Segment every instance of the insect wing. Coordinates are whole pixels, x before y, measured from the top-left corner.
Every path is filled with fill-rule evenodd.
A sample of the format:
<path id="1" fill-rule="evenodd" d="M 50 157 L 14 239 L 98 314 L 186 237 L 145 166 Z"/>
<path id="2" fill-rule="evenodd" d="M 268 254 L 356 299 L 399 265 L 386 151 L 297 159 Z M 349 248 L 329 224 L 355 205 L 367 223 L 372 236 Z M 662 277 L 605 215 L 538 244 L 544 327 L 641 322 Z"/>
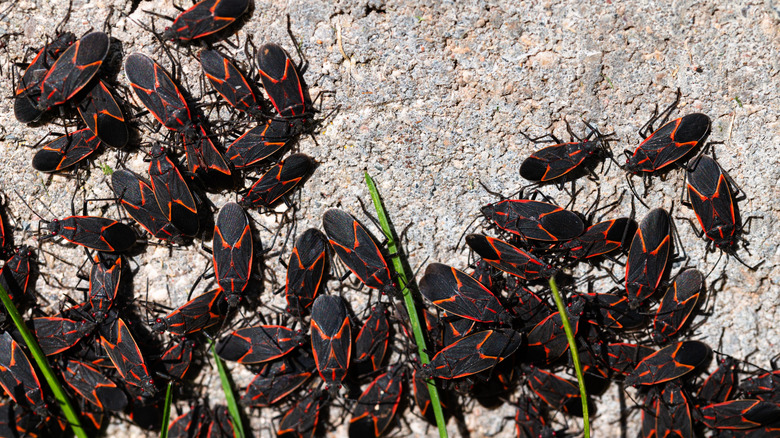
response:
<path id="1" fill-rule="evenodd" d="M 307 229 L 296 241 L 288 264 L 286 286 L 287 311 L 296 316 L 302 316 L 312 304 L 322 286 L 328 264 L 327 240 L 321 232 L 315 228 Z"/>
<path id="2" fill-rule="evenodd" d="M 420 290 L 423 295 L 436 306 L 454 315 L 480 322 L 500 322 L 508 320 L 509 315 L 493 293 L 476 280 L 464 273 L 454 268 L 438 263 L 432 263 L 427 267 L 424 275 L 420 282 Z"/>
<path id="3" fill-rule="evenodd" d="M 61 137 L 60 137 L 45 145 L 34 155 L 32 162 L 32 167 L 39 171 L 49 173 L 63 171 L 75 165 L 88 157 L 98 149 L 101 143 L 100 139 L 89 129 L 86 128 Z"/>
<path id="4" fill-rule="evenodd" d="M 328 385 L 339 384 L 345 377 L 348 369 L 351 355 L 352 344 L 351 327 L 346 307 L 342 298 L 335 296 L 321 295 L 313 302 L 311 318 L 311 343 L 319 373 Z"/>
<path id="5" fill-rule="evenodd" d="M 129 134 L 122 111 L 106 84 L 101 79 L 90 91 L 78 105 L 78 110 L 81 117 L 90 130 L 103 142 L 111 147 L 120 148 L 125 146 L 129 139 Z"/>

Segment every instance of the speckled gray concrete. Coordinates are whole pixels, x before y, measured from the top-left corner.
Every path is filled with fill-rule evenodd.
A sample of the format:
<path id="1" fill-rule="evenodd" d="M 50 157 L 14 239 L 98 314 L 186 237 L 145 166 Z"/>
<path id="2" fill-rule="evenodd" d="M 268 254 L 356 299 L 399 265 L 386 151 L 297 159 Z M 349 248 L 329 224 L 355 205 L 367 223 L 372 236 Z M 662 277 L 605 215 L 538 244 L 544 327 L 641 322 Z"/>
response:
<path id="1" fill-rule="evenodd" d="M 314 94 L 323 92 L 323 115 L 331 112 L 315 140 L 303 138 L 298 149 L 316 158 L 320 165 L 300 193 L 299 230 L 317 224 L 324 209 L 339 206 L 361 215 L 356 198 L 368 199 L 362 172 L 367 169 L 376 179 L 398 229 L 410 224 L 406 243 L 413 267 L 435 260 L 463 267 L 467 256 L 455 243 L 483 205 L 494 200 L 478 183 L 508 195 L 526 183 L 518 175 L 519 162 L 534 148 L 519 132 L 540 135 L 551 131 L 565 138 L 564 117 L 578 129 L 582 118 L 616 135 L 615 153 L 636 147 L 640 141 L 637 132 L 655 106 L 669 103 L 678 87 L 683 92 L 679 113 L 704 112 L 712 118 L 718 159 L 748 195 L 739 206 L 745 215 L 758 215 L 747 236 L 750 252 L 738 251 L 747 262 L 766 261 L 755 273 L 732 260 L 705 253 L 704 244 L 683 221 L 676 221 L 691 264 L 711 273 L 710 281 L 723 273 L 727 280 L 708 297 L 713 313 L 694 336 L 716 347 L 723 329 L 723 351 L 740 357 L 757 350 L 751 360 L 768 367 L 768 358 L 780 351 L 778 327 L 780 240 L 777 236 L 780 124 L 778 119 L 779 97 L 780 4 L 775 1 L 696 2 L 684 1 L 558 2 L 422 2 L 256 2 L 252 18 L 237 34 L 242 40 L 250 33 L 257 42 L 276 41 L 291 49 L 285 30 L 285 13 L 291 16 L 293 29 L 310 64 L 305 76 Z M 50 127 L 27 128 L 14 121 L 10 99 L 0 100 L 0 185 L 10 198 L 12 214 L 35 228 L 37 220 L 12 195 L 14 188 L 35 208 L 55 216 L 67 214 L 75 183 L 70 177 L 41 175 L 29 167 L 34 145 Z M 42 0 L 0 4 L 1 63 L 4 96 L 10 95 L 11 61 L 20 61 L 25 46 L 38 46 L 64 13 L 61 3 Z M 182 251 L 151 247 L 134 261 L 138 269 L 134 282 L 142 297 L 148 281 L 150 299 L 181 302 L 208 259 L 196 248 Z M 513 414 L 510 407 L 490 411 L 474 404 L 465 417 L 471 436 L 511 436 L 514 428 L 500 419 Z M 682 173 L 673 170 L 664 182 L 654 177 L 647 201 L 652 206 L 676 207 L 674 216 L 692 218 L 692 211 L 679 207 Z M 125 52 L 155 52 L 155 40 L 134 22 L 116 13 L 111 20 L 111 35 L 123 41 Z M 111 2 L 76 0 L 68 29 L 78 34 L 103 26 Z M 38 289 L 55 304 L 64 286 L 74 286 L 73 269 L 45 253 L 41 258 L 51 278 L 39 281 Z M 614 387 L 603 396 L 593 426 L 598 436 L 617 436 L 617 399 Z M 614 164 L 601 179 L 602 197 L 613 200 L 626 187 L 623 173 Z M 165 1 L 142 2 L 130 18 L 149 24 L 152 19 L 144 10 L 173 15 L 176 10 Z M 88 197 L 108 197 L 107 178 L 95 166 L 84 185 Z M 583 179 L 575 208 L 584 211 L 593 200 L 594 183 Z M 79 264 L 82 252 L 46 242 L 44 249 Z M 190 59 L 184 67 L 194 95 L 200 68 Z M 415 435 L 435 433 L 410 413 L 406 415 Z M 109 150 L 93 162 L 116 166 L 117 154 Z M 261 437 L 268 435 L 268 418 L 252 420 Z M 140 171 L 146 166 L 137 152 L 126 165 Z M 116 424 L 109 433 L 126 436 L 125 424 Z M 203 374 L 204 385 L 217 388 L 216 378 Z M 633 410 L 629 421 L 631 437 L 639 413 Z M 551 187 L 545 191 L 565 203 L 566 197 Z M 331 411 L 331 421 L 341 423 L 341 416 Z M 450 434 L 458 437 L 458 429 L 450 422 Z M 343 423 L 332 436 L 344 436 Z M 236 380 L 246 384 L 248 376 L 239 375 Z M 119 215 L 113 207 L 104 214 Z M 214 197 L 218 206 L 226 199 Z"/>

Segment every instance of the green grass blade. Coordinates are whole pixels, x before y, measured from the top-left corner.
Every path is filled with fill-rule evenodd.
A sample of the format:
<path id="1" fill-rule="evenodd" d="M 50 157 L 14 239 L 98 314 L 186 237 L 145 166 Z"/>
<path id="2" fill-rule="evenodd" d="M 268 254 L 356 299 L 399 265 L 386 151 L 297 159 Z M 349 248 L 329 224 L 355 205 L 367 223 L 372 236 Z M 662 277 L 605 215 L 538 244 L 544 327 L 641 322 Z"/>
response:
<path id="1" fill-rule="evenodd" d="M 8 313 L 22 336 L 34 359 L 50 388 L 75 436 L 82 438 L 87 438 L 86 432 L 81 425 L 80 420 L 78 415 L 49 364 L 45 356 L 33 335 L 30 332 L 18 311 L 5 290 L 1 285 L 0 288 L 0 299 L 3 303 Z"/>
<path id="2" fill-rule="evenodd" d="M 403 286 L 402 293 L 417 347 L 421 363 L 426 364 L 430 362 L 426 349 L 425 339 L 416 304 L 410 288 L 413 284 L 414 279 L 400 248 L 397 243 L 394 229 L 385 210 L 379 193 L 372 177 L 366 171 L 365 179 L 383 232 L 387 239 L 388 251 L 399 281 Z M 444 417 L 437 388 L 433 380 L 429 380 L 427 384 L 440 438 L 447 438 L 446 423 Z"/>
<path id="3" fill-rule="evenodd" d="M 581 397 L 583 413 L 583 434 L 584 438 L 589 438 L 590 434 L 587 395 L 582 370 L 574 336 L 566 311 L 566 309 L 553 276 L 548 280 L 553 294 L 554 300 L 562 320 L 569 345 L 577 379 Z"/>
<path id="4" fill-rule="evenodd" d="M 167 387 L 166 391 L 166 395 L 164 403 L 164 408 L 162 420 L 161 422 L 162 426 L 160 434 L 160 438 L 167 438 L 170 421 L 170 415 L 172 400 L 172 393 L 173 381 L 169 381 Z"/>
<path id="5" fill-rule="evenodd" d="M 226 400 L 229 412 L 233 420 L 232 423 L 235 437 L 240 438 L 244 438 L 245 436 L 240 409 L 238 405 L 236 396 L 233 390 L 231 379 L 221 358 L 216 354 L 215 344 L 211 341 L 209 341 L 213 358 L 217 366 Z"/>

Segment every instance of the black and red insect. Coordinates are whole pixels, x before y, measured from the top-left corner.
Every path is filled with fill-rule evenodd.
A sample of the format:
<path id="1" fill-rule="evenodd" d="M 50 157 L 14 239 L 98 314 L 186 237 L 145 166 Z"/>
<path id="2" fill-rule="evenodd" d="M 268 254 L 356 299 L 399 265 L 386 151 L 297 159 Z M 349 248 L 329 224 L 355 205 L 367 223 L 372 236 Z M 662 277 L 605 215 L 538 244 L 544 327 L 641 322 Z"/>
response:
<path id="1" fill-rule="evenodd" d="M 671 250 L 671 219 L 667 211 L 660 207 L 649 212 L 640 223 L 639 229 L 632 240 L 626 265 L 625 287 L 631 308 L 636 308 L 648 298 L 654 294 L 660 282 L 668 263 Z"/>
<path id="2" fill-rule="evenodd" d="M 196 344 L 194 340 L 183 337 L 174 343 L 167 349 L 162 354 L 159 361 L 163 368 L 166 376 L 178 380 L 182 380 L 189 370 L 192 363 L 193 354 Z"/>
<path id="3" fill-rule="evenodd" d="M 548 420 L 536 403 L 535 399 L 526 395 L 522 395 L 516 403 L 515 424 L 516 436 L 519 438 L 536 438 L 542 436 L 546 429 Z"/>
<path id="4" fill-rule="evenodd" d="M 64 32 L 56 37 L 37 52 L 36 56 L 29 64 L 23 73 L 17 85 L 14 93 L 14 97 L 19 98 L 31 93 L 35 94 L 39 92 L 39 87 L 43 79 L 48 71 L 61 54 L 73 44 L 76 40 L 75 35 L 69 32 Z"/>
<path id="5" fill-rule="evenodd" d="M 224 205 L 217 216 L 214 232 L 212 250 L 214 271 L 218 284 L 223 291 L 229 306 L 233 308 L 237 307 L 251 275 L 254 256 L 253 239 L 248 217 L 240 205 L 231 202 Z"/>
<path id="6" fill-rule="evenodd" d="M 466 243 L 487 263 L 500 270 L 525 280 L 533 280 L 541 278 L 548 278 L 554 275 L 557 271 L 554 267 L 531 254 L 520 249 L 502 240 L 479 234 L 471 234 L 466 237 Z"/>
<path id="7" fill-rule="evenodd" d="M 29 360 L 19 344 L 14 340 L 7 331 L 0 335 L 0 384 L 11 399 L 17 403 L 34 409 L 37 415 L 44 417 L 48 416 L 48 411 L 43 392 L 40 382 Z"/>
<path id="8" fill-rule="evenodd" d="M 132 228 L 115 220 L 107 218 L 90 216 L 70 216 L 62 219 L 55 219 L 51 221 L 43 221 L 44 226 L 50 233 L 46 238 L 59 236 L 70 242 L 93 250 L 113 253 L 124 252 L 130 249 L 136 242 L 136 235 Z"/>
<path id="9" fill-rule="evenodd" d="M 15 108 L 17 120 L 23 123 L 29 123 L 38 119 L 42 113 L 57 105 L 63 104 L 79 92 L 91 81 L 102 65 L 109 51 L 109 38 L 104 32 L 93 32 L 86 35 L 65 50 L 46 72 L 35 92 L 23 93 L 23 97 L 17 98 Z"/>
<path id="10" fill-rule="evenodd" d="M 217 354 L 225 360 L 234 361 L 245 364 L 252 364 L 266 362 L 277 359 L 284 356 L 305 343 L 305 337 L 301 331 L 277 325 L 261 325 L 241 329 L 234 331 L 219 341 L 216 347 Z"/>
<path id="11" fill-rule="evenodd" d="M 328 209 L 323 216 L 323 226 L 328 237 L 332 248 L 347 268 L 367 287 L 380 290 L 384 293 L 394 293 L 397 289 L 387 262 L 376 242 L 366 229 L 351 215 L 343 210 L 335 209 Z"/>
<path id="12" fill-rule="evenodd" d="M 419 284 L 420 292 L 433 304 L 451 314 L 479 322 L 492 322 L 507 323 L 511 320 L 511 316 L 495 295 L 476 280 L 463 272 L 443 264 L 433 263 L 427 267 L 424 275 Z"/>
<path id="13" fill-rule="evenodd" d="M 266 159 L 277 153 L 289 143 L 293 138 L 293 133 L 287 121 L 275 119 L 270 119 L 263 124 L 255 127 L 246 132 L 231 143 L 226 151 L 225 155 L 231 163 L 237 169 L 241 169 L 259 165 Z"/>
<path id="14" fill-rule="evenodd" d="M 653 385 L 670 381 L 685 376 L 711 359 L 711 350 L 707 344 L 697 341 L 682 341 L 663 348 L 645 357 L 625 380 L 625 384 L 634 386 L 643 385 Z"/>
<path id="15" fill-rule="evenodd" d="M 250 383 L 241 399 L 241 403 L 247 406 L 266 407 L 281 401 L 301 386 L 316 373 L 316 364 L 310 352 L 299 349 L 300 354 L 293 354 L 289 357 L 279 361 L 267 364 L 263 369 Z"/>
<path id="16" fill-rule="evenodd" d="M 523 341 L 522 333 L 509 329 L 497 329 L 478 332 L 464 337 L 442 349 L 432 357 L 429 363 L 423 366 L 422 372 L 423 378 L 456 379 L 475 374 L 493 368 L 500 362 L 510 356 L 519 348 Z"/>
<path id="17" fill-rule="evenodd" d="M 728 252 L 732 252 L 737 239 L 739 230 L 737 206 L 727 176 L 715 160 L 703 154 L 687 172 L 687 186 L 688 198 L 704 234 L 716 247 Z"/>
<path id="18" fill-rule="evenodd" d="M 323 285 L 329 262 L 326 238 L 317 228 L 310 228 L 298 237 L 293 248 L 287 268 L 285 291 L 287 306 L 286 310 L 294 316 L 303 316 L 314 301 Z"/>
<path id="19" fill-rule="evenodd" d="M 563 143 L 551 135 L 547 135 L 537 139 L 528 139 L 535 142 L 549 136 L 556 144 L 540 149 L 524 160 L 520 167 L 520 175 L 529 181 L 542 182 L 549 182 L 568 175 L 582 164 L 588 158 L 600 154 L 604 156 L 611 156 L 604 139 L 596 129 L 587 124 L 591 131 L 584 139 Z M 591 140 L 595 133 L 596 138 Z"/>
<path id="20" fill-rule="evenodd" d="M 391 423 L 397 410 L 403 394 L 402 390 L 405 373 L 403 366 L 396 366 L 375 378 L 366 388 L 358 399 L 353 409 L 349 427 L 349 436 L 354 438 L 371 437 L 378 437 L 382 435 Z"/>
<path id="21" fill-rule="evenodd" d="M 101 79 L 79 103 L 78 110 L 81 117 L 90 130 L 104 143 L 111 147 L 120 148 L 125 146 L 129 139 L 129 134 L 123 113 L 106 84 Z"/>
<path id="22" fill-rule="evenodd" d="M 160 332 L 167 331 L 177 336 L 182 336 L 202 330 L 220 323 L 224 318 L 228 311 L 228 304 L 224 297 L 224 292 L 220 289 L 215 289 L 198 296 L 189 301 L 164 317 L 156 319 L 152 325 L 152 329 Z"/>
<path id="23" fill-rule="evenodd" d="M 699 271 L 692 268 L 684 271 L 677 276 L 661 300 L 653 321 L 653 329 L 652 336 L 654 341 L 659 344 L 667 341 L 682 329 L 695 307 L 701 294 L 704 283 L 704 275 Z"/>
<path id="24" fill-rule="evenodd" d="M 764 371 L 756 375 L 745 378 L 739 386 L 742 391 L 747 397 L 780 403 L 780 370 Z"/>
<path id="25" fill-rule="evenodd" d="M 636 310 L 630 309 L 627 296 L 608 293 L 588 293 L 581 296 L 588 302 L 589 322 L 593 323 L 602 329 L 623 330 L 637 329 L 646 326 L 647 318 L 645 314 Z"/>
<path id="26" fill-rule="evenodd" d="M 85 128 L 60 137 L 44 145 L 34 156 L 32 160 L 32 167 L 38 171 L 50 173 L 64 171 L 74 166 L 90 156 L 100 147 L 101 141 L 89 128 Z"/>
<path id="27" fill-rule="evenodd" d="M 296 67 L 287 52 L 277 44 L 269 43 L 260 47 L 256 57 L 256 62 L 265 91 L 279 116 L 286 119 L 291 119 L 295 118 L 300 120 L 312 111 L 312 103 L 307 88 L 302 80 Z"/>
<path id="28" fill-rule="evenodd" d="M 108 313 L 116 299 L 119 288 L 123 264 L 121 255 L 115 259 L 109 266 L 98 259 L 96 259 L 91 270 L 88 300 L 90 307 L 90 314 L 95 323 L 99 324 L 106 320 Z"/>
<path id="29" fill-rule="evenodd" d="M 534 362 L 551 363 L 560 357 L 567 351 L 569 347 L 560 312 L 555 312 L 537 324 L 527 335 L 527 347 L 525 356 L 529 361 Z M 579 330 L 579 322 L 585 303 L 584 299 L 578 299 L 571 304 L 567 310 L 567 318 L 569 319 L 572 331 L 575 335 Z"/>
<path id="30" fill-rule="evenodd" d="M 508 199 L 484 206 L 481 210 L 482 214 L 500 229 L 519 236 L 524 239 L 553 242 L 570 240 L 582 234 L 584 230 L 584 224 L 582 220 L 576 213 L 566 210 L 559 206 L 544 202 L 526 199 Z"/>
<path id="31" fill-rule="evenodd" d="M 6 291 L 11 299 L 18 302 L 18 300 L 27 295 L 30 284 L 31 271 L 34 254 L 31 248 L 26 246 L 22 246 L 17 248 L 12 257 L 7 260 L 0 271 L 0 283 Z"/>
<path id="32" fill-rule="evenodd" d="M 253 87 L 233 63 L 226 57 L 216 50 L 202 50 L 199 55 L 200 63 L 206 77 L 218 93 L 233 107 L 254 117 L 260 117 L 264 114 L 262 107 L 255 94 Z"/>
<path id="33" fill-rule="evenodd" d="M 321 295 L 313 302 L 311 317 L 311 343 L 317 368 L 322 379 L 331 387 L 337 387 L 345 377 L 350 363 L 352 344 L 351 326 L 346 307 L 342 298 L 337 296 Z"/>
<path id="34" fill-rule="evenodd" d="M 711 373 L 702 381 L 696 394 L 696 400 L 700 403 L 720 403 L 729 400 L 736 392 L 738 388 L 738 362 L 733 358 L 729 356 L 725 356 L 719 360 L 718 365 L 715 370 Z"/>
<path id="35" fill-rule="evenodd" d="M 780 426 L 780 406 L 775 403 L 754 399 L 738 399 L 709 405 L 701 407 L 697 410 L 697 416 L 709 429 L 750 429 L 768 425 Z"/>
<path id="36" fill-rule="evenodd" d="M 667 121 L 669 113 L 676 107 L 677 101 L 660 114 L 655 115 L 640 131 L 643 141 L 633 152 L 627 150 L 623 152 L 627 158 L 623 169 L 633 174 L 655 172 L 676 162 L 688 155 L 695 147 L 703 141 L 710 131 L 710 118 L 704 114 L 695 113 L 670 121 L 648 135 L 646 131 L 652 131 L 654 122 L 662 117 Z M 677 100 L 681 97 L 678 91 Z"/>
<path id="37" fill-rule="evenodd" d="M 88 363 L 76 360 L 69 360 L 66 365 L 62 373 L 64 381 L 82 398 L 101 410 L 106 410 L 114 412 L 121 412 L 127 404 L 128 400 L 124 392 L 112 381 L 103 375 L 99 369 Z"/>
<path id="38" fill-rule="evenodd" d="M 202 125 L 198 124 L 195 128 L 195 134 L 189 133 L 182 133 L 182 137 L 188 168 L 192 173 L 196 174 L 210 186 L 208 187 L 225 188 L 232 187 L 232 173 L 223 155 L 218 149 Z"/>
<path id="39" fill-rule="evenodd" d="M 53 316 L 55 317 L 38 317 L 33 319 L 31 325 L 43 353 L 48 356 L 58 354 L 69 349 L 84 338 L 93 331 L 96 326 L 96 322 L 85 320 L 75 320 L 67 318 Z"/>
<path id="40" fill-rule="evenodd" d="M 622 343 L 611 343 L 607 345 L 606 360 L 608 366 L 612 372 L 621 375 L 629 375 L 643 359 L 655 352 L 652 348 L 640 344 Z"/>
<path id="41" fill-rule="evenodd" d="M 127 325 L 121 318 L 117 318 L 106 334 L 101 334 L 101 342 L 106 352 L 117 371 L 126 383 L 140 389 L 144 397 L 153 397 L 157 391 L 154 381 L 149 372 L 142 354 Z"/>
<path id="42" fill-rule="evenodd" d="M 301 399 L 292 406 L 282 418 L 278 426 L 277 435 L 280 438 L 312 438 L 315 434 L 319 420 L 320 411 L 327 399 L 327 393 L 317 390 L 315 390 L 305 397 Z"/>
<path id="43" fill-rule="evenodd" d="M 645 404 L 646 408 L 642 414 L 642 437 L 694 437 L 690 408 L 686 394 L 680 385 L 673 381 L 665 385 L 652 387 L 646 397 Z"/>
<path id="44" fill-rule="evenodd" d="M 164 146 L 158 145 L 153 148 L 151 161 L 149 167 L 152 188 L 159 207 L 166 220 L 187 236 L 193 236 L 197 234 L 200 227 L 198 217 L 198 209 L 193 196 L 186 182 L 176 166 L 166 154 Z"/>
<path id="45" fill-rule="evenodd" d="M 207 406 L 196 404 L 186 413 L 172 419 L 168 427 L 168 436 L 172 438 L 200 438 L 206 435 L 208 424 L 211 420 L 211 413 Z"/>
<path id="46" fill-rule="evenodd" d="M 637 228 L 637 224 L 632 218 L 618 218 L 597 223 L 586 229 L 583 234 L 569 241 L 563 243 L 560 248 L 565 251 L 565 255 L 570 258 L 576 260 L 582 260 L 600 256 L 628 246 L 636 233 Z"/>
<path id="47" fill-rule="evenodd" d="M 372 310 L 363 325 L 355 339 L 354 346 L 354 360 L 356 363 L 369 361 L 372 371 L 378 370 L 383 361 L 388 348 L 390 337 L 390 323 L 388 319 L 386 305 L 383 303 L 378 303 Z"/>
<path id="48" fill-rule="evenodd" d="M 548 405 L 554 409 L 559 410 L 574 416 L 582 416 L 583 414 L 581 395 L 576 381 L 569 380 L 547 371 L 536 367 L 529 368 L 525 368 L 527 376 L 526 382 L 531 391 Z"/>
<path id="49" fill-rule="evenodd" d="M 270 207 L 302 181 L 310 172 L 313 166 L 313 162 L 308 156 L 301 154 L 293 154 L 280 163 L 270 168 L 256 183 L 252 185 L 248 191 L 238 203 L 248 208 L 253 208 Z"/>
<path id="50" fill-rule="evenodd" d="M 172 242 L 180 242 L 183 237 L 183 233 L 169 221 L 163 213 L 158 204 L 151 185 L 148 181 L 130 170 L 121 169 L 115 171 L 111 177 L 113 190 L 118 200 L 130 216 L 154 237 Z"/>
<path id="51" fill-rule="evenodd" d="M 182 132 L 189 137 L 195 137 L 196 133 L 188 104 L 178 88 L 161 66 L 145 55 L 138 53 L 132 53 L 125 61 L 125 73 L 136 95 L 141 102 L 158 121 L 169 130 Z"/>
<path id="52" fill-rule="evenodd" d="M 196 4 L 179 14 L 171 25 L 163 34 L 163 39 L 177 40 L 182 42 L 186 42 L 207 36 L 219 31 L 230 25 L 246 12 L 249 6 L 249 0 L 204 0 Z"/>

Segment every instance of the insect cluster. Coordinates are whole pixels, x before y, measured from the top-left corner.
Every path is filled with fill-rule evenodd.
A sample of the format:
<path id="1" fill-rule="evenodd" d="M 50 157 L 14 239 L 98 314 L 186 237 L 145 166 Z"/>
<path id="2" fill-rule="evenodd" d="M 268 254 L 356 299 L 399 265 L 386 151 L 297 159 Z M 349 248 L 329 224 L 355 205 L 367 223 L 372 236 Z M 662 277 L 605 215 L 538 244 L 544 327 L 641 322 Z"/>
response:
<path id="1" fill-rule="evenodd" d="M 281 46 L 271 43 L 255 48 L 248 38 L 244 50 L 250 64 L 246 69 L 218 41 L 234 30 L 250 6 L 248 0 L 206 0 L 181 13 L 158 38 L 160 57 L 178 65 L 174 53 L 198 59 L 203 71 L 201 98 L 195 98 L 150 55 L 133 52 L 121 60 L 120 42 L 97 30 L 80 37 L 62 31 L 42 48 L 19 77 L 14 90 L 14 113 L 22 124 L 60 120 L 67 133 L 41 147 L 31 163 L 38 172 L 77 174 L 103 146 L 148 158 L 148 176 L 120 166 L 109 177 L 118 219 L 79 214 L 43 222 L 42 240 L 59 238 L 85 249 L 90 265 L 89 288 L 81 300 L 65 299 L 56 315 L 45 315 L 35 301 L 34 249 L 14 244 L 10 217 L 0 221 L 3 266 L 0 281 L 26 320 L 91 431 L 99 433 L 112 415 L 126 418 L 145 429 L 168 427 L 168 437 L 234 436 L 236 418 L 223 406 L 209 406 L 196 382 L 205 370 L 207 340 L 214 338 L 217 356 L 250 369 L 255 376 L 240 392 L 240 403 L 249 417 L 262 408 L 279 412 L 275 433 L 280 436 L 309 437 L 328 428 L 327 413 L 338 409 L 348 413 L 350 437 L 381 436 L 400 422 L 399 410 L 411 409 L 435 423 L 427 382 L 432 378 L 442 390 L 442 404 L 448 416 L 460 418 L 469 399 L 493 406 L 509 400 L 517 407 L 515 426 L 518 437 L 569 436 L 568 416 L 583 415 L 579 388 L 570 378 L 569 344 L 545 282 L 549 277 L 568 278 L 578 263 L 598 268 L 615 260 L 625 265 L 625 276 L 613 292 L 579 291 L 590 279 L 566 283 L 567 316 L 574 330 L 589 394 L 598 396 L 614 381 L 640 388 L 643 436 L 692 435 L 709 427 L 718 436 L 778 436 L 778 371 L 749 370 L 747 363 L 725 356 L 712 375 L 701 376 L 713 354 L 708 344 L 688 339 L 692 316 L 704 300 L 706 276 L 696 269 L 685 269 L 667 281 L 675 251 L 673 218 L 665 209 L 653 209 L 637 224 L 632 217 L 593 221 L 597 208 L 587 218 L 535 193 L 486 205 L 480 212 L 497 237 L 475 233 L 464 238 L 476 257 L 470 274 L 438 262 L 427 265 L 418 290 L 433 306 L 422 314 L 432 360 L 424 365 L 415 360 L 411 323 L 399 296 L 414 286 L 399 283 L 385 252 L 359 220 L 343 210 L 329 209 L 322 218 L 322 231 L 312 228 L 293 236 L 294 208 L 288 209 L 273 234 L 294 237 L 283 286 L 263 276 L 271 250 L 259 242 L 257 214 L 269 215 L 315 169 L 312 157 L 287 153 L 300 135 L 311 133 L 319 122 L 300 69 Z M 648 122 L 642 144 L 626 156 L 625 172 L 647 176 L 679 164 L 685 168 L 688 200 L 709 243 L 735 258 L 742 231 L 733 182 L 712 157 L 692 154 L 706 140 L 711 122 L 705 114 L 692 114 L 667 122 L 674 105 Z M 4 311 L 0 350 L 0 383 L 10 400 L 0 405 L 0 436 L 62 435 L 68 427 Z M 210 242 L 214 287 L 165 312 L 155 303 L 142 304 L 131 284 L 133 256 L 158 241 L 176 251 L 197 245 Z M 540 185 L 575 180 L 595 157 L 612 160 L 608 138 L 592 128 L 586 139 L 551 145 L 533 154 L 520 167 L 521 176 Z M 369 307 L 362 311 L 325 285 L 341 264 L 369 291 Z M 161 424 L 165 382 L 176 382 L 174 400 L 190 402 L 190 409 L 167 425 Z M 267 280 L 284 292 L 286 309 L 260 304 L 261 283 Z M 239 201 L 215 207 L 207 193 L 239 193 Z M 128 83 L 115 79 L 121 65 Z"/>

